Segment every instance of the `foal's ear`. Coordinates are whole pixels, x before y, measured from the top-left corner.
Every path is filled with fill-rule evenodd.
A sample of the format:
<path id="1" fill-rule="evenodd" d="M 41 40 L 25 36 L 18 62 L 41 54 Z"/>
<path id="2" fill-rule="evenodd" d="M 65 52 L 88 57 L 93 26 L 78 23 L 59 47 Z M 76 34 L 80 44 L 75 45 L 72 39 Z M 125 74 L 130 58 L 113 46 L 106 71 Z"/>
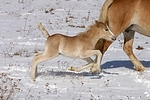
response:
<path id="1" fill-rule="evenodd" d="M 97 27 L 100 27 L 100 24 L 102 24 L 102 22 L 100 22 L 96 20 L 95 19 L 95 23 Z"/>

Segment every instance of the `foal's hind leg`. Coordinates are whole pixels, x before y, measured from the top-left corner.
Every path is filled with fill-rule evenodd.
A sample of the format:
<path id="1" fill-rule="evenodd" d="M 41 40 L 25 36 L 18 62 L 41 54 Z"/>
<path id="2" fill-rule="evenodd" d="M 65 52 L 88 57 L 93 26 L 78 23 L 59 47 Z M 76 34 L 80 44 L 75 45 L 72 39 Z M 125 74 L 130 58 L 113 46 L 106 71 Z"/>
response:
<path id="1" fill-rule="evenodd" d="M 44 54 L 42 53 L 44 52 L 40 52 L 33 54 L 36 56 Z"/>
<path id="2" fill-rule="evenodd" d="M 46 50 L 46 52 L 44 52 L 44 53 L 39 55 L 35 55 L 32 63 L 31 72 L 31 77 L 34 81 L 35 80 L 37 72 L 37 65 L 41 62 L 51 59 L 52 59 L 58 55 L 58 53 L 56 49 L 55 52 L 51 52 L 50 50 Z"/>
<path id="3" fill-rule="evenodd" d="M 144 67 L 135 56 L 132 50 L 132 46 L 133 44 L 135 31 L 130 31 L 128 32 L 124 32 L 124 47 L 123 48 L 124 50 L 131 60 L 131 62 L 132 62 L 134 66 L 137 71 L 144 71 Z"/>

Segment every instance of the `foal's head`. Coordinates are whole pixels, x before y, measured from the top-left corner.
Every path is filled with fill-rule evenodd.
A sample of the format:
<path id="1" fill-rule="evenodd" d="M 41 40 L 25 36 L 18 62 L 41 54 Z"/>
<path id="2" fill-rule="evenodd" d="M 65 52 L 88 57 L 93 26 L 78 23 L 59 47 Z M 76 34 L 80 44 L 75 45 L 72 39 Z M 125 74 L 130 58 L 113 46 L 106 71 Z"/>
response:
<path id="1" fill-rule="evenodd" d="M 116 38 L 115 36 L 111 31 L 107 25 L 102 22 L 98 22 L 96 19 L 95 24 L 96 26 L 99 31 L 97 34 L 101 37 L 99 38 L 101 38 L 105 39 L 109 41 L 113 41 L 117 39 Z"/>

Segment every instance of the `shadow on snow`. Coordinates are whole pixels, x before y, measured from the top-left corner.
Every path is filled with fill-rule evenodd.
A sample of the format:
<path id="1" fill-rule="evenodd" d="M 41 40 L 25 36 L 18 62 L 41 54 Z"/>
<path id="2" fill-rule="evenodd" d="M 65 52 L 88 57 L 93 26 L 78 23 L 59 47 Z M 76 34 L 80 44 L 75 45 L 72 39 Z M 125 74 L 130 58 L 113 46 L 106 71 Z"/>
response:
<path id="1" fill-rule="evenodd" d="M 123 67 L 134 70 L 134 67 L 131 61 L 129 60 L 118 60 L 114 61 L 110 61 L 103 64 L 101 66 L 102 69 L 107 69 L 116 68 Z M 150 61 L 141 61 L 141 62 L 144 66 L 148 68 L 149 66 L 150 68 Z"/>
<path id="2" fill-rule="evenodd" d="M 129 60 L 125 60 L 121 61 L 117 60 L 115 61 L 110 61 L 105 63 L 101 65 L 102 72 L 100 74 L 98 73 L 80 72 L 78 74 L 77 72 L 63 71 L 52 71 L 48 70 L 48 72 L 45 72 L 49 75 L 47 76 L 54 76 L 69 77 L 67 76 L 72 77 L 90 77 L 90 79 L 100 79 L 106 75 L 119 75 L 119 73 L 113 72 L 109 72 L 102 69 L 109 69 L 123 67 L 133 70 L 134 70 L 134 67 L 131 61 Z M 141 61 L 141 62 L 144 66 L 148 68 L 149 66 L 150 68 L 150 61 Z M 41 76 L 42 74 L 43 73 L 39 73 L 38 76 Z"/>

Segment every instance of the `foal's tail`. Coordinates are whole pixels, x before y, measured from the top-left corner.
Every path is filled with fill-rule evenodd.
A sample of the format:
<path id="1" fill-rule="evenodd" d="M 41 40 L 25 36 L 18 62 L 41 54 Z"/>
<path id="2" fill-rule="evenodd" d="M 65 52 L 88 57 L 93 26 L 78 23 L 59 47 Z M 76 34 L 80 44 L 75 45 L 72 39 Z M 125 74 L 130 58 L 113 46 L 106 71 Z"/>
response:
<path id="1" fill-rule="evenodd" d="M 48 32 L 42 24 L 43 23 L 37 23 L 37 28 L 43 33 L 46 38 L 48 38 L 50 36 Z"/>
<path id="2" fill-rule="evenodd" d="M 106 0 L 102 7 L 100 14 L 99 19 L 100 22 L 107 23 L 108 14 L 108 10 L 111 5 L 112 4 L 114 0 Z"/>

